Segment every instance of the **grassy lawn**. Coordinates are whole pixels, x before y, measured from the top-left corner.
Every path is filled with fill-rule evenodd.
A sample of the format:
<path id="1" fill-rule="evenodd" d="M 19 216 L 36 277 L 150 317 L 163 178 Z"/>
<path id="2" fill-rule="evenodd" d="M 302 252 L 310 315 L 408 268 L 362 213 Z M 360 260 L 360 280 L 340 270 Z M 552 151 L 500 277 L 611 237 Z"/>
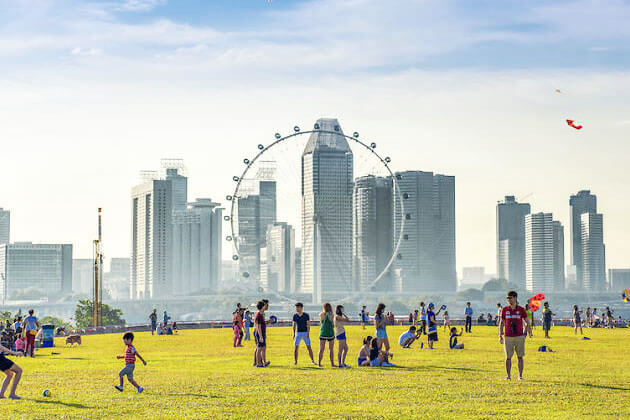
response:
<path id="1" fill-rule="evenodd" d="M 60 338 L 55 349 L 41 349 L 35 359 L 13 358 L 25 371 L 18 393 L 22 401 L 0 400 L 0 413 L 16 418 L 40 419 L 67 418 L 254 418 L 311 418 L 316 419 L 351 418 L 399 419 L 408 418 L 527 418 L 570 419 L 588 417 L 597 418 L 630 418 L 628 367 L 630 351 L 630 329 L 612 330 L 584 330 L 590 341 L 579 340 L 568 327 L 553 328 L 551 340 L 543 340 L 540 326 L 526 345 L 525 381 L 504 381 L 503 353 L 494 327 L 473 327 L 473 334 L 464 335 L 465 351 L 447 350 L 447 336 L 441 331 L 436 350 L 414 348 L 404 351 L 394 344 L 405 327 L 388 327 L 396 368 L 356 368 L 356 357 L 364 331 L 359 327 L 348 327 L 350 369 L 317 368 L 312 366 L 303 347 L 299 366 L 293 367 L 291 329 L 277 327 L 268 330 L 270 368 L 252 368 L 253 341 L 238 349 L 232 347 L 232 332 L 228 329 L 186 330 L 175 336 L 152 336 L 148 333 L 137 334 L 134 344 L 148 362 L 146 367 L 138 363 L 135 378 L 147 390 L 139 396 L 127 382 L 122 394 L 113 388 L 124 363 L 114 358 L 124 350 L 121 335 L 85 336 L 81 347 L 65 348 Z M 552 346 L 554 353 L 542 353 L 535 351 L 542 343 Z M 41 396 L 45 388 L 51 389 L 51 397 Z M 316 356 L 320 344 L 313 342 Z"/>

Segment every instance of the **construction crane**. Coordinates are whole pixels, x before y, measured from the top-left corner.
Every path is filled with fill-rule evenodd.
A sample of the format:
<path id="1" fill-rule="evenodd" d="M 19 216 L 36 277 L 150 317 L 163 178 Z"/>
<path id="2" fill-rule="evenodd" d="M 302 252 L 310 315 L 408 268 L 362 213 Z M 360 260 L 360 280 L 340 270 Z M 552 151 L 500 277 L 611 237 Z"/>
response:
<path id="1" fill-rule="evenodd" d="M 98 207 L 98 239 L 93 241 L 94 258 L 93 287 L 93 326 L 95 327 L 102 326 L 102 294 L 103 272 L 102 234 L 102 209 Z"/>

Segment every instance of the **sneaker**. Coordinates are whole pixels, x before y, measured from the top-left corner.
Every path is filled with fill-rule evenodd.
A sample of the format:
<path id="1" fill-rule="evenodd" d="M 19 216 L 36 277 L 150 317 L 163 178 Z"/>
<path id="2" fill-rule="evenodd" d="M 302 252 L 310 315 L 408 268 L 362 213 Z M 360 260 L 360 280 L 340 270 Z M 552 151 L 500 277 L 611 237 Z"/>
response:
<path id="1" fill-rule="evenodd" d="M 264 365 L 264 367 L 266 367 L 270 365 L 270 361 L 266 361 Z"/>
<path id="2" fill-rule="evenodd" d="M 8 397 L 9 399 L 20 400 L 21 398 L 21 397 L 16 395 L 11 395 Z"/>
<path id="3" fill-rule="evenodd" d="M 143 387 L 140 387 L 137 389 L 137 393 L 141 393 L 145 390 L 144 389 Z"/>
<path id="4" fill-rule="evenodd" d="M 121 392 L 123 392 L 123 387 L 119 385 L 115 385 L 114 388 Z"/>
<path id="5" fill-rule="evenodd" d="M 519 376 L 518 379 L 519 381 L 523 381 L 524 380 L 522 376 Z"/>
<path id="6" fill-rule="evenodd" d="M 511 380 L 511 377 L 509 376 L 507 376 L 503 379 L 507 380 Z"/>

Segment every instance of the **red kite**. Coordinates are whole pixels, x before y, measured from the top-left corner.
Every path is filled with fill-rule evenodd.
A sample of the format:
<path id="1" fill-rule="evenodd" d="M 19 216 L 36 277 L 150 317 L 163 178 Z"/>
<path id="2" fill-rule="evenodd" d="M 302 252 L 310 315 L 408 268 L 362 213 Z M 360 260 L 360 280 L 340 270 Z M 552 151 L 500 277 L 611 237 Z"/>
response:
<path id="1" fill-rule="evenodd" d="M 578 130 L 582 129 L 583 126 L 581 125 L 575 125 L 574 120 L 567 119 L 566 121 L 569 126 L 573 128 Z"/>

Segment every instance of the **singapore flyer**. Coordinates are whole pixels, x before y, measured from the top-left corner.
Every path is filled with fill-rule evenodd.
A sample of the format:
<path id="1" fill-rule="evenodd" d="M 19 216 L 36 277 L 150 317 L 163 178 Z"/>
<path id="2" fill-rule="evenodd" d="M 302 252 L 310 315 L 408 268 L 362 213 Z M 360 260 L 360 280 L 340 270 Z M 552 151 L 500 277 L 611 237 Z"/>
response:
<path id="1" fill-rule="evenodd" d="M 366 293 L 389 289 L 395 277 L 391 269 L 396 258 L 400 258 L 399 250 L 404 228 L 404 207 L 397 176 L 390 168 L 391 158 L 381 155 L 375 141 L 361 139 L 359 133 L 345 134 L 337 119 L 321 118 L 306 131 L 295 125 L 288 134 L 275 133 L 268 144 L 258 143 L 255 155 L 243 158 L 242 169 L 233 176 L 235 186 L 233 194 L 226 197 L 231 203 L 230 213 L 224 217 L 230 226 L 226 240 L 232 243 L 232 258 L 238 266 L 240 282 L 250 290 L 269 293 L 286 300 L 296 297 L 318 303 L 325 299 L 347 299 Z"/>

